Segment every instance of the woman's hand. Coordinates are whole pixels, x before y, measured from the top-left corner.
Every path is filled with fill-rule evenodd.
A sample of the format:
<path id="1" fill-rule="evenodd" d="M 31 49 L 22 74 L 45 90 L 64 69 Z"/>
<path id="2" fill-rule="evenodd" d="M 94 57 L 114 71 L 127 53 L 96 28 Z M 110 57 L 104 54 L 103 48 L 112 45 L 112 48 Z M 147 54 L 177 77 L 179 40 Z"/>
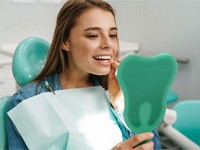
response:
<path id="1" fill-rule="evenodd" d="M 146 133 L 144 133 L 138 134 L 125 141 L 120 143 L 113 148 L 111 149 L 114 150 L 153 150 L 154 143 L 151 141 L 144 144 L 138 145 L 139 144 L 144 141 L 152 139 L 154 135 L 152 134 L 154 133 L 148 132 Z"/>
<path id="2" fill-rule="evenodd" d="M 118 83 L 118 81 L 115 75 L 115 73 L 121 61 L 120 60 L 116 61 L 113 61 L 112 59 L 111 64 L 111 69 L 109 75 L 109 79 L 108 88 L 110 96 L 110 101 L 112 105 L 116 111 L 121 110 L 123 110 L 124 106 L 124 99 L 123 94 Z"/>

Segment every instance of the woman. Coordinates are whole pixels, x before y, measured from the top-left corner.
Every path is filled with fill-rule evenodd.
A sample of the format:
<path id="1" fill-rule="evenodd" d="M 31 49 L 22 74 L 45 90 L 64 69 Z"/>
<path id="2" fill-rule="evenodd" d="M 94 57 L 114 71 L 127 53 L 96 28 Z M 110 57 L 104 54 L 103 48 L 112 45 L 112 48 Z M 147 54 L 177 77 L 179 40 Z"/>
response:
<path id="1" fill-rule="evenodd" d="M 13 96 L 10 110 L 21 102 L 29 98 L 49 91 L 53 92 L 65 89 L 73 89 L 88 88 L 96 86 L 102 86 L 104 89 L 109 91 L 109 96 L 111 110 L 116 120 L 122 135 L 123 140 L 112 147 L 113 150 L 118 149 L 140 149 L 160 149 L 159 138 L 156 130 L 151 133 L 144 133 L 135 135 L 135 133 L 126 128 L 126 126 L 119 114 L 123 111 L 123 104 L 122 93 L 119 87 L 115 74 L 116 69 L 120 63 L 120 61 L 116 60 L 119 48 L 118 43 L 118 33 L 115 18 L 115 13 L 112 7 L 107 2 L 100 0 L 69 0 L 62 7 L 57 17 L 57 22 L 48 57 L 45 65 L 41 73 L 36 77 L 34 81 L 21 89 Z M 7 126 L 8 127 L 9 149 L 26 149 L 28 148 L 15 126 L 9 118 Z M 150 142 L 137 146 L 140 143 L 146 140 L 151 140 Z"/>

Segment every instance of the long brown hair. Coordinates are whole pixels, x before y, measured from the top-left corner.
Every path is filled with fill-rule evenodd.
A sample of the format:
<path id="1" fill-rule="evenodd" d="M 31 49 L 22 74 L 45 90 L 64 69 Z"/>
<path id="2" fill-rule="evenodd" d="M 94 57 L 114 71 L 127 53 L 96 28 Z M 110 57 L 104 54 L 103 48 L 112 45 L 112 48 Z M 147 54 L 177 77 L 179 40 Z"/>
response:
<path id="1" fill-rule="evenodd" d="M 83 13 L 89 9 L 95 8 L 99 8 L 112 13 L 115 19 L 115 12 L 111 5 L 106 2 L 102 0 L 68 0 L 63 6 L 59 12 L 57 16 L 57 20 L 54 34 L 50 48 L 46 62 L 46 63 L 43 69 L 39 75 L 33 80 L 36 81 L 40 81 L 44 80 L 44 78 L 50 75 L 55 73 L 59 73 L 63 72 L 67 65 L 67 52 L 63 50 L 62 49 L 62 43 L 65 43 L 69 37 L 70 33 L 70 32 L 75 25 L 76 23 L 77 18 Z M 107 75 L 105 76 L 98 76 L 99 79 L 103 86 L 103 87 L 107 89 L 108 85 L 107 79 Z"/>

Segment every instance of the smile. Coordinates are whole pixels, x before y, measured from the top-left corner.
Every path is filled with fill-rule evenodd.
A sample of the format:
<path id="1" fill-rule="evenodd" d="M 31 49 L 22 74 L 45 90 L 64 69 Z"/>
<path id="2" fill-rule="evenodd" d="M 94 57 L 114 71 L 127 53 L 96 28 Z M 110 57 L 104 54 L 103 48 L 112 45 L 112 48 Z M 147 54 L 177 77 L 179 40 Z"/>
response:
<path id="1" fill-rule="evenodd" d="M 96 60 L 107 60 L 107 61 L 111 60 L 111 56 L 94 56 L 93 58 Z"/>

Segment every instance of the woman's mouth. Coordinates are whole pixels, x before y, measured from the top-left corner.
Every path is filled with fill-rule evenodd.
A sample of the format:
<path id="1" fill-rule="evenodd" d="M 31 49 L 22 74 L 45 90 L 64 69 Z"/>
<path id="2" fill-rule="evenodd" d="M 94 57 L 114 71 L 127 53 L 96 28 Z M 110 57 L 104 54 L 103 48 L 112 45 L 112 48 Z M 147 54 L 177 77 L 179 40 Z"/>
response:
<path id="1" fill-rule="evenodd" d="M 106 66 L 110 65 L 111 57 L 112 56 L 104 55 L 101 55 L 97 56 L 92 57 L 99 62 L 101 64 L 105 66 L 106 64 Z"/>
<path id="2" fill-rule="evenodd" d="M 108 60 L 106 61 L 110 60 L 109 61 L 111 60 L 111 56 L 94 56 L 93 58 L 96 60 L 103 61 Z"/>

